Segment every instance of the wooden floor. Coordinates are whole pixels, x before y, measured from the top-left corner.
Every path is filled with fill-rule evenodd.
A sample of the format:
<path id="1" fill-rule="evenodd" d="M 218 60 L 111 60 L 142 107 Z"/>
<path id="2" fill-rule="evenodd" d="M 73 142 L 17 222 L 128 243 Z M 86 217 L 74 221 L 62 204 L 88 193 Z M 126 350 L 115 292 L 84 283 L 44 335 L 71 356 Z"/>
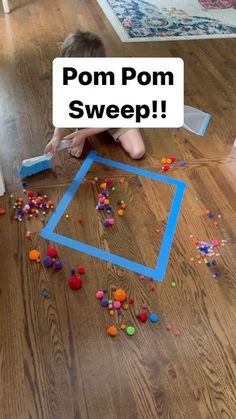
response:
<path id="1" fill-rule="evenodd" d="M 235 289 L 236 199 L 236 173 L 235 166 L 236 150 L 232 146 L 236 133 L 236 39 L 122 44 L 94 0 L 13 1 L 13 13 L 9 15 L 0 14 L 0 161 L 9 191 L 0 201 L 0 206 L 6 207 L 6 214 L 0 217 L 0 419 L 7 419 L 160 419 L 236 419 L 236 352 L 236 293 Z M 161 168 L 160 159 L 171 154 L 188 162 L 182 169 L 176 164 L 168 175 L 188 183 L 164 282 L 154 284 L 147 279 L 141 280 L 137 274 L 61 246 L 57 246 L 64 270 L 56 273 L 28 260 L 28 250 L 38 247 L 43 257 L 49 244 L 36 234 L 41 227 L 41 221 L 17 222 L 13 216 L 13 200 L 9 194 L 23 194 L 17 170 L 22 159 L 42 153 L 43 148 L 52 135 L 51 112 L 51 64 L 65 35 L 78 27 L 96 32 L 103 38 L 110 56 L 181 56 L 185 62 L 185 103 L 212 113 L 212 121 L 203 139 L 180 129 L 143 129 L 147 152 L 138 166 L 159 173 Z M 93 166 L 88 176 L 88 182 L 82 186 L 71 205 L 68 219 L 62 218 L 57 231 L 75 238 L 82 237 L 86 241 L 153 267 L 165 224 L 172 192 L 166 189 L 159 191 L 148 182 L 138 189 L 137 179 L 127 176 L 123 187 L 119 182 L 119 173 L 113 171 L 117 191 L 128 204 L 124 218 L 118 221 L 113 230 L 104 230 L 95 209 L 96 191 L 90 181 L 96 176 L 107 177 L 106 168 Z M 57 203 L 82 163 L 62 153 L 56 158 L 54 171 L 37 175 L 28 182 L 28 189 L 43 191 Z M 113 340 L 106 335 L 106 328 L 111 324 L 118 324 L 122 319 L 110 317 L 94 297 L 97 289 L 106 288 L 110 297 L 116 287 L 124 287 L 135 303 L 125 314 L 124 323 L 135 326 L 136 334 L 131 338 L 121 331 Z M 190 239 L 190 234 L 204 241 L 227 240 L 217 261 L 218 278 L 212 279 L 212 271 L 203 263 L 197 264 L 195 246 Z M 96 148 L 101 155 L 127 163 L 132 163 L 117 144 L 113 144 L 105 134 L 88 142 L 83 158 L 91 148 Z M 82 263 L 87 269 L 83 287 L 79 292 L 73 292 L 67 285 L 70 269 Z M 157 325 L 139 323 L 135 316 L 143 303 L 147 303 L 149 312 L 156 311 L 160 319 Z M 206 208 L 222 216 L 217 227 L 213 220 L 202 214 Z M 44 299 L 41 294 L 43 288 L 48 289 L 50 298 Z M 25 238 L 26 229 L 31 228 L 32 239 Z M 172 324 L 173 332 L 166 331 L 166 324 Z M 173 333 L 178 329 L 182 332 L 179 338 Z M 78 216 L 84 219 L 82 225 L 77 222 Z M 176 288 L 171 287 L 171 281 L 176 281 Z"/>

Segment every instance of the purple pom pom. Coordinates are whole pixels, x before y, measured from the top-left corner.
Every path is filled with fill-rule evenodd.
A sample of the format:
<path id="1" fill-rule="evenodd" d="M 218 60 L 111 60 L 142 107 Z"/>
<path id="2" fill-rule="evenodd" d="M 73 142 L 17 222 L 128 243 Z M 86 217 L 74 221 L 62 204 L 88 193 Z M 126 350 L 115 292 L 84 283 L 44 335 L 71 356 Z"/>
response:
<path id="1" fill-rule="evenodd" d="M 53 262 L 52 258 L 49 256 L 45 256 L 43 259 L 43 265 L 46 267 L 48 267 L 52 266 Z"/>
<path id="2" fill-rule="evenodd" d="M 61 260 L 60 262 L 59 260 L 55 262 L 54 267 L 55 270 L 59 270 L 63 267 L 62 266 Z"/>

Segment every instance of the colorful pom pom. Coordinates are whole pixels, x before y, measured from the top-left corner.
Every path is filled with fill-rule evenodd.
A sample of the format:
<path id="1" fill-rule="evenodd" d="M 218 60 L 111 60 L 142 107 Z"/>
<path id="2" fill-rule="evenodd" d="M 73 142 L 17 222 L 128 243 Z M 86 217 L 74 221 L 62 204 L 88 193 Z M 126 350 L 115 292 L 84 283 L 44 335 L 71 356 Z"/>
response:
<path id="1" fill-rule="evenodd" d="M 135 328 L 131 326 L 128 326 L 126 329 L 126 333 L 130 336 L 132 336 L 135 332 Z"/>
<path id="2" fill-rule="evenodd" d="M 145 312 L 140 312 L 138 316 L 138 319 L 142 322 L 146 322 L 148 318 L 148 314 Z"/>
<path id="3" fill-rule="evenodd" d="M 75 275 L 71 276 L 68 282 L 68 283 L 70 287 L 70 288 L 75 289 L 80 289 L 82 285 L 80 277 L 79 277 Z"/>
<path id="4" fill-rule="evenodd" d="M 104 297 L 101 301 L 101 305 L 104 307 L 107 307 L 109 304 L 109 300 L 105 298 Z"/>
<path id="5" fill-rule="evenodd" d="M 49 256 L 45 256 L 43 259 L 43 265 L 47 268 L 53 265 L 53 259 Z"/>
<path id="6" fill-rule="evenodd" d="M 107 181 L 106 182 L 108 186 L 111 186 L 113 182 L 111 178 L 109 178 L 105 180 Z"/>
<path id="7" fill-rule="evenodd" d="M 57 271 L 61 269 L 62 269 L 62 262 L 58 260 L 59 261 L 56 261 L 54 265 L 54 269 Z"/>
<path id="8" fill-rule="evenodd" d="M 54 248 L 48 248 L 47 252 L 47 256 L 50 256 L 52 258 L 56 258 L 58 254 L 57 250 Z"/>
<path id="9" fill-rule="evenodd" d="M 122 217 L 124 213 L 125 212 L 121 209 L 120 208 L 117 212 L 118 216 Z"/>
<path id="10" fill-rule="evenodd" d="M 121 289 L 117 289 L 114 293 L 114 299 L 118 301 L 122 301 L 121 302 L 125 301 L 127 296 L 126 297 L 126 293 L 125 290 Z"/>
<path id="11" fill-rule="evenodd" d="M 77 267 L 77 272 L 80 274 L 84 274 L 85 273 L 85 269 L 84 266 L 81 265 Z"/>
<path id="12" fill-rule="evenodd" d="M 163 172 L 164 171 L 168 171 L 170 168 L 171 167 L 167 164 L 164 164 L 162 167 Z"/>
<path id="13" fill-rule="evenodd" d="M 121 302 L 119 301 L 115 301 L 113 304 L 114 308 L 116 309 L 120 309 L 121 305 Z"/>
<path id="14" fill-rule="evenodd" d="M 30 251 L 29 254 L 29 259 L 32 261 L 40 262 L 40 254 L 38 250 L 34 249 Z"/>
<path id="15" fill-rule="evenodd" d="M 113 337 L 117 335 L 118 332 L 116 327 L 115 326 L 111 326 L 107 329 L 107 333 L 108 335 Z"/>
<path id="16" fill-rule="evenodd" d="M 98 299 L 102 299 L 104 294 L 102 290 L 100 290 L 96 292 L 96 298 Z"/>
<path id="17" fill-rule="evenodd" d="M 157 314 L 156 313 L 152 313 L 149 315 L 149 319 L 152 323 L 156 323 L 159 319 Z"/>

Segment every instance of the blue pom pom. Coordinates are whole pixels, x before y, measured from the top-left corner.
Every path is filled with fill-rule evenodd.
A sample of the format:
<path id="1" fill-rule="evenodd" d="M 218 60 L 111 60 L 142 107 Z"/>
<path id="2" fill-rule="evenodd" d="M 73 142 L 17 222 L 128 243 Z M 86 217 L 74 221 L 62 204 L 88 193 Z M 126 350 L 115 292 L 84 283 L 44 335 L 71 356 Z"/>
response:
<path id="1" fill-rule="evenodd" d="M 101 301 L 101 305 L 104 307 L 108 306 L 109 304 L 109 300 L 105 298 L 104 297 Z"/>
<path id="2" fill-rule="evenodd" d="M 99 210 L 104 210 L 105 209 L 105 205 L 100 203 L 99 203 L 97 207 Z"/>
<path id="3" fill-rule="evenodd" d="M 158 315 L 155 313 L 151 313 L 149 316 L 149 320 L 153 323 L 157 322 L 159 319 Z"/>
<path id="4" fill-rule="evenodd" d="M 43 289 L 41 293 L 44 298 L 48 298 L 49 297 L 49 293 L 48 290 L 44 289 Z"/>

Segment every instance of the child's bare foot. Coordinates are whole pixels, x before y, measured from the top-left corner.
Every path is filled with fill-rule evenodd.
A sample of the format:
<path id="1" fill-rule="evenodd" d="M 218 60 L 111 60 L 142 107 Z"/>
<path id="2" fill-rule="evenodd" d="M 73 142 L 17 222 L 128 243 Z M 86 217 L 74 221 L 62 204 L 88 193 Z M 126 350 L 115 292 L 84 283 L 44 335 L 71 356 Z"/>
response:
<path id="1" fill-rule="evenodd" d="M 84 147 L 85 141 L 86 140 L 81 140 L 79 146 L 75 147 L 72 149 L 73 148 L 68 149 L 68 153 L 74 157 L 79 158 L 81 155 Z"/>

